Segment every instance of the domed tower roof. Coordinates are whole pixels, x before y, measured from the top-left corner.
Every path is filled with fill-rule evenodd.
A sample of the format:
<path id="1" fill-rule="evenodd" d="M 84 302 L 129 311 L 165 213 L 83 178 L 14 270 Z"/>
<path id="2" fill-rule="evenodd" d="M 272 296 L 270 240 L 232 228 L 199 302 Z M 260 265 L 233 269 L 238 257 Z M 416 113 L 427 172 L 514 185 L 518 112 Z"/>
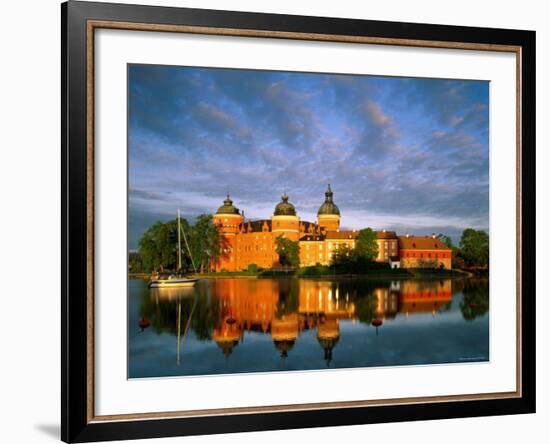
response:
<path id="1" fill-rule="evenodd" d="M 229 193 L 224 201 L 224 205 L 218 208 L 217 213 L 218 214 L 240 214 L 239 209 L 234 206 L 233 207 L 233 202 L 230 198 Z"/>
<path id="2" fill-rule="evenodd" d="M 275 207 L 274 215 L 277 216 L 285 215 L 288 216 L 296 216 L 296 211 L 294 205 L 287 201 L 289 199 L 285 191 L 285 193 L 282 197 L 282 201 Z"/>
<path id="3" fill-rule="evenodd" d="M 277 349 L 281 352 L 281 356 L 282 358 L 286 358 L 288 356 L 288 352 L 294 347 L 295 341 L 296 340 L 281 340 L 279 341 L 274 341 L 274 344 Z"/>
<path id="4" fill-rule="evenodd" d="M 317 214 L 320 215 L 340 215 L 340 211 L 336 204 L 334 204 L 333 199 L 333 193 L 331 189 L 330 184 L 328 184 L 327 192 L 326 190 L 325 195 L 325 201 L 320 207 Z"/>
<path id="5" fill-rule="evenodd" d="M 326 362 L 326 365 L 329 366 L 333 358 L 333 350 L 336 345 L 339 341 L 339 337 L 334 338 L 330 339 L 322 339 L 318 337 L 318 341 L 324 351 L 324 358 Z"/>
<path id="6" fill-rule="evenodd" d="M 225 341 L 221 341 L 217 342 L 218 347 L 221 349 L 224 356 L 229 357 L 231 354 L 234 348 L 235 347 L 240 343 L 236 340 L 223 340 Z"/>

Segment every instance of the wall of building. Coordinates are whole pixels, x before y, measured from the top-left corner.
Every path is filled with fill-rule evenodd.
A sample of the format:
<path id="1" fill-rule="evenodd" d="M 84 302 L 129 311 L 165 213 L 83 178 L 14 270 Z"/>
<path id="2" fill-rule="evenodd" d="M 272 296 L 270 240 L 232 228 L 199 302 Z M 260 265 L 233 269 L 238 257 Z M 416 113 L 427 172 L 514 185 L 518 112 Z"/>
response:
<path id="1" fill-rule="evenodd" d="M 287 238 L 294 241 L 298 241 L 300 236 L 300 221 L 299 217 L 295 216 L 290 216 L 283 215 L 279 216 L 272 216 L 272 231 L 275 237 L 275 238 L 280 235 L 283 235 Z"/>
<path id="2" fill-rule="evenodd" d="M 250 264 L 255 264 L 261 268 L 273 268 L 278 262 L 278 255 L 275 250 L 276 246 L 275 240 L 276 238 L 275 234 L 268 231 L 252 232 L 239 234 L 237 237 L 235 254 L 236 258 L 235 263 L 235 270 L 240 270 L 247 269 Z"/>
<path id="3" fill-rule="evenodd" d="M 399 253 L 401 261 L 401 266 L 404 268 L 439 268 L 452 269 L 452 254 L 451 250 L 420 250 L 416 249 L 414 250 L 402 249 Z"/>
<path id="4" fill-rule="evenodd" d="M 394 257 L 399 255 L 398 239 L 377 239 L 378 249 L 378 256 L 376 260 L 380 262 L 388 262 L 391 257 Z"/>
<path id="5" fill-rule="evenodd" d="M 304 241 L 299 243 L 300 251 L 300 266 L 313 266 L 317 264 L 327 264 L 327 252 L 326 248 L 325 241 Z"/>
<path id="6" fill-rule="evenodd" d="M 323 215 L 319 215 L 318 218 L 318 225 L 323 228 L 327 230 L 332 230 L 337 231 L 340 227 L 340 216 L 336 215 L 325 214 Z"/>
<path id="7" fill-rule="evenodd" d="M 221 218 L 216 215 L 214 220 L 219 222 L 220 231 L 222 235 L 222 255 L 214 265 L 215 271 L 237 271 L 246 270 L 250 264 L 255 264 L 261 268 L 272 268 L 280 266 L 278 254 L 276 252 L 276 238 L 282 235 L 291 240 L 296 241 L 307 233 L 303 232 L 303 224 L 301 225 L 298 217 L 290 216 L 278 216 L 272 218 L 272 232 L 265 222 L 262 231 L 251 231 L 251 225 L 246 223 L 239 228 L 231 218 Z M 432 249 L 400 249 L 398 239 L 390 237 L 377 238 L 378 250 L 377 262 L 389 262 L 391 257 L 399 257 L 401 268 L 452 268 L 452 250 Z M 353 231 L 345 232 L 334 231 L 326 232 L 326 237 L 321 240 L 305 240 L 299 241 L 299 248 L 300 266 L 330 265 L 334 254 L 341 248 L 347 247 L 352 250 L 355 246 L 357 233 Z"/>

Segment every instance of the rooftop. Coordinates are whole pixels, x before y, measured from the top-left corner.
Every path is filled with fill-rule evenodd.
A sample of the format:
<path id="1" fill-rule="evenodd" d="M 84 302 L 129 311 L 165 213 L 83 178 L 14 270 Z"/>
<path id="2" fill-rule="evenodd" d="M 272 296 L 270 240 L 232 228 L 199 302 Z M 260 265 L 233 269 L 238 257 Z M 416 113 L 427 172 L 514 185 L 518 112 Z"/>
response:
<path id="1" fill-rule="evenodd" d="M 431 250 L 435 249 L 444 250 L 450 250 L 450 248 L 436 237 L 432 236 L 414 236 L 411 235 L 407 236 L 398 236 L 400 250 L 401 249 Z"/>

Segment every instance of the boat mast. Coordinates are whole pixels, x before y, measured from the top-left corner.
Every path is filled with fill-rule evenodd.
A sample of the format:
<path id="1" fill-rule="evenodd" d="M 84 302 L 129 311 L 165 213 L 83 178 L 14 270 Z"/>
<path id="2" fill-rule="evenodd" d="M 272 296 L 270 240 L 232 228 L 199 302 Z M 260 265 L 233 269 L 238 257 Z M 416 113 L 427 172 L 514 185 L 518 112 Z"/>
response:
<path id="1" fill-rule="evenodd" d="M 197 272 L 197 271 L 191 251 L 188 244 L 186 234 L 185 236 L 185 232 L 182 227 L 181 230 L 181 232 L 183 235 L 184 240 L 190 257 L 195 273 Z"/>
<path id="2" fill-rule="evenodd" d="M 179 273 L 181 269 L 182 258 L 181 257 L 181 244 L 180 233 L 181 229 L 180 222 L 180 211 L 178 208 L 177 212 L 177 216 L 178 234 L 178 263 L 177 272 Z"/>

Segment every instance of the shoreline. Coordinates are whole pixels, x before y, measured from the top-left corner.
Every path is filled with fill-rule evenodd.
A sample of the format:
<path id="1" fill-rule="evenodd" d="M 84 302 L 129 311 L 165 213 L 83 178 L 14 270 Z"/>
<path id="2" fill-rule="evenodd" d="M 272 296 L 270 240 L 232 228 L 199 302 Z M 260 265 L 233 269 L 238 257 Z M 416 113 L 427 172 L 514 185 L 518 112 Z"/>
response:
<path id="1" fill-rule="evenodd" d="M 186 275 L 192 278 L 207 279 L 230 279 L 234 278 L 243 279 L 261 279 L 284 278 L 311 279 L 356 279 L 379 280 L 432 279 L 447 279 L 480 278 L 488 278 L 488 274 L 479 275 L 463 270 L 449 270 L 413 271 L 400 269 L 395 271 L 380 272 L 380 270 L 360 274 L 352 273 L 296 273 L 296 270 L 286 272 L 282 271 L 242 272 L 224 272 L 196 274 L 190 273 Z M 151 275 L 146 273 L 128 273 L 128 279 L 149 279 Z"/>

